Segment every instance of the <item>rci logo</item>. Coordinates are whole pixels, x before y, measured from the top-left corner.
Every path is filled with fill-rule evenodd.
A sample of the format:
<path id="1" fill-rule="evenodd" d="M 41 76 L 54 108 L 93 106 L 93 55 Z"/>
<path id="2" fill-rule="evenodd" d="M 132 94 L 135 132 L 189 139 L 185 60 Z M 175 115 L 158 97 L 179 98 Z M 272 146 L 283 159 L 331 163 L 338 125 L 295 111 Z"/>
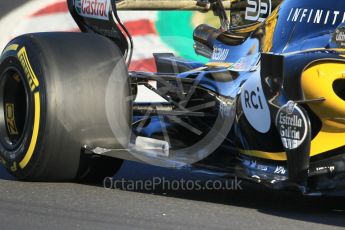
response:
<path id="1" fill-rule="evenodd" d="M 257 87 L 256 92 L 254 91 L 248 91 L 246 90 L 244 91 L 245 105 L 247 108 L 262 109 L 260 110 L 264 109 L 262 103 L 260 95 L 261 93 L 259 87 Z"/>
<path id="2" fill-rule="evenodd" d="M 241 90 L 241 104 L 246 118 L 250 125 L 256 130 L 261 133 L 266 133 L 270 130 L 271 124 L 271 117 L 269 107 L 262 88 L 261 81 L 260 71 L 256 71 L 252 73 L 252 74 L 244 84 Z"/>
<path id="3" fill-rule="evenodd" d="M 271 14 L 272 10 L 272 4 L 271 0 L 247 0 L 247 2 L 248 6 L 246 8 L 245 19 L 251 21 L 257 21 L 261 22 L 263 21 Z"/>

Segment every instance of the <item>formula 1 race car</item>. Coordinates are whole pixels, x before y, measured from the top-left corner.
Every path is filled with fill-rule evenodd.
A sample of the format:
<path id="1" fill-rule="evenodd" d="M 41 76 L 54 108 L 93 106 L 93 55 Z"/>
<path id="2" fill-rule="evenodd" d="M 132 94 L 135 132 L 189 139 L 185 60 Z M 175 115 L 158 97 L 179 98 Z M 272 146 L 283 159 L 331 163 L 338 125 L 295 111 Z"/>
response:
<path id="1" fill-rule="evenodd" d="M 0 160 L 10 173 L 19 179 L 33 181 L 72 181 L 95 182 L 112 175 L 119 169 L 123 160 L 130 160 L 165 167 L 201 171 L 258 182 L 274 189 L 297 189 L 305 194 L 329 194 L 342 191 L 345 186 L 345 6 L 342 1 L 302 0 L 255 0 L 237 1 L 207 0 L 197 1 L 187 0 L 175 1 L 159 0 L 125 1 L 105 0 L 68 0 L 69 11 L 83 33 L 60 32 L 27 34 L 13 39 L 3 51 L 0 62 Z M 220 29 L 203 24 L 196 27 L 193 35 L 195 52 L 209 59 L 207 63 L 185 60 L 168 53 L 154 53 L 157 72 L 128 71 L 133 49 L 132 37 L 118 16 L 117 10 L 184 10 L 213 11 L 220 19 Z M 227 12 L 231 12 L 230 21 Z"/>

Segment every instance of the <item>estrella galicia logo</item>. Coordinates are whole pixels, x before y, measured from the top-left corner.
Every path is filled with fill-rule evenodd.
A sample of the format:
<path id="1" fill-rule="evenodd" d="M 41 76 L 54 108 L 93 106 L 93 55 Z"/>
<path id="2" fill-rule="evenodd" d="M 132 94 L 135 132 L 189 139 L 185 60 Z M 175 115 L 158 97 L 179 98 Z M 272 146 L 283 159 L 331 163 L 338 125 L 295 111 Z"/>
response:
<path id="1" fill-rule="evenodd" d="M 272 1 L 270 0 L 247 0 L 247 5 L 245 15 L 245 19 L 249 21 L 257 21 L 261 22 L 263 21 L 271 14 L 272 10 Z"/>
<path id="2" fill-rule="evenodd" d="M 261 133 L 266 133 L 270 130 L 271 124 L 271 117 L 269 109 L 266 98 L 263 92 L 260 75 L 260 71 L 256 71 L 249 78 L 244 84 L 241 90 L 241 104 L 246 118 L 252 127 L 256 130 Z"/>
<path id="3" fill-rule="evenodd" d="M 292 115 L 295 109 L 296 103 L 292 101 L 289 101 L 286 105 L 286 110 L 287 114 L 291 115 L 291 113 Z"/>
<path id="4" fill-rule="evenodd" d="M 307 120 L 304 114 L 297 104 L 290 100 L 288 103 L 281 107 L 277 114 L 276 119 L 276 125 L 282 141 L 284 148 L 292 150 L 298 148 L 302 144 L 306 138 L 308 129 Z"/>

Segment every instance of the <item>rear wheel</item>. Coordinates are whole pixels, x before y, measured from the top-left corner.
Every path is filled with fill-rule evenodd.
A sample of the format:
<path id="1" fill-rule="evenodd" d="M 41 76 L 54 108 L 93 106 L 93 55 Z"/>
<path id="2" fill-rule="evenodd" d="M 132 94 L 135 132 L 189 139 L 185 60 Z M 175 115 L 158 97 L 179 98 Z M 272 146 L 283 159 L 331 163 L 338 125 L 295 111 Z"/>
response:
<path id="1" fill-rule="evenodd" d="M 84 153 L 82 146 L 87 145 L 93 147 L 116 148 L 123 148 L 128 143 L 130 122 L 130 102 L 125 100 L 129 95 L 130 91 L 126 66 L 118 47 L 109 40 L 101 36 L 81 33 L 40 33 L 21 36 L 13 40 L 4 51 L 0 60 L 0 160 L 11 174 L 19 179 L 34 181 L 68 181 L 97 182 L 108 176 L 112 176 L 121 166 L 122 160 Z M 113 111 L 112 116 L 122 125 L 120 130 L 122 137 L 114 137 L 108 121 L 107 111 Z M 109 89 L 118 101 L 111 104 L 112 108 L 107 108 L 106 96 Z M 120 91 L 115 81 L 109 81 L 113 77 L 123 79 L 126 84 L 122 86 Z"/>

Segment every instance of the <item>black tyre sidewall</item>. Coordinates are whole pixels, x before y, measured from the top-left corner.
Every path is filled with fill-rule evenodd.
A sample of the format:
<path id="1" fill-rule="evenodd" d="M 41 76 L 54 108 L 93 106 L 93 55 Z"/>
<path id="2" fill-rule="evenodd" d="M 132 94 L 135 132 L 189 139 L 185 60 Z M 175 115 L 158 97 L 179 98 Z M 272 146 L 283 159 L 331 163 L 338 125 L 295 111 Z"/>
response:
<path id="1" fill-rule="evenodd" d="M 130 101 L 123 101 L 130 93 L 130 80 L 128 76 L 127 68 L 120 50 L 111 40 L 96 34 L 53 32 L 45 33 L 28 34 L 15 38 L 7 47 L 0 58 L 0 71 L 10 68 L 18 69 L 26 88 L 30 89 L 27 95 L 28 119 L 24 137 L 18 146 L 11 148 L 0 142 L 0 160 L 11 174 L 17 178 L 28 181 L 73 181 L 78 180 L 95 181 L 118 170 L 123 160 L 113 159 L 98 159 L 94 161 L 83 154 L 82 147 L 86 145 L 114 149 L 121 149 L 129 142 L 130 132 L 131 108 Z M 12 95 L 15 101 L 24 101 L 22 96 L 16 97 L 19 88 L 13 79 L 9 87 L 14 87 Z M 115 133 L 108 117 L 116 119 L 117 128 Z M 4 112 L 0 113 L 0 123 L 6 123 Z M 113 99 L 120 99 L 121 103 L 113 103 Z M 18 120 L 22 124 L 22 115 Z M 0 95 L 5 93 L 0 89 Z M 19 106 L 25 103 L 19 102 Z"/>
<path id="2" fill-rule="evenodd" d="M 19 179 L 25 179 L 31 177 L 33 171 L 42 159 L 42 156 L 39 155 L 41 144 L 44 139 L 42 130 L 44 130 L 46 118 L 46 110 L 45 112 L 46 105 L 45 82 L 42 63 L 45 61 L 37 55 L 31 55 L 39 52 L 39 50 L 35 44 L 28 39 L 19 38 L 11 42 L 8 46 L 13 45 L 18 45 L 17 50 L 10 50 L 2 54 L 0 61 L 0 75 L 9 68 L 16 68 L 19 73 L 27 91 L 27 104 L 28 108 L 27 119 L 23 133 L 23 137 L 18 145 L 13 149 L 12 149 L 0 140 L 0 154 L 3 164 L 12 175 Z M 20 164 L 27 155 L 33 136 L 33 132 L 35 120 L 35 105 L 36 107 L 34 96 L 35 92 L 39 94 L 40 108 L 40 115 L 37 138 L 35 144 L 32 155 L 25 167 L 21 167 Z M 29 80 L 30 76 L 26 73 L 22 64 L 18 56 L 19 51 L 25 48 L 28 59 L 27 63 L 32 69 L 40 85 L 34 89 L 34 91 L 31 90 Z M 0 102 L 2 107 L 4 102 Z M 1 95 L 3 93 L 0 88 Z"/>

